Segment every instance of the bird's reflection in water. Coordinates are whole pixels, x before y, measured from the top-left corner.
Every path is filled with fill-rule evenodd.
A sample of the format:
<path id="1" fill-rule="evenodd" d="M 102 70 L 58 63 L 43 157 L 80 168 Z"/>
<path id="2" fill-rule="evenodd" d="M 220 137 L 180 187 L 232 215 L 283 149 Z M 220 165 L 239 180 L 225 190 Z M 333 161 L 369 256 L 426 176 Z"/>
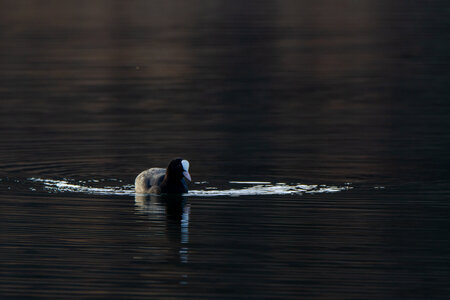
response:
<path id="1" fill-rule="evenodd" d="M 145 214 L 155 220 L 166 220 L 166 226 L 169 239 L 174 242 L 179 243 L 179 259 L 181 263 L 188 263 L 188 249 L 187 245 L 189 241 L 189 222 L 190 206 L 182 195 L 136 195 L 135 198 L 136 209 L 140 212 Z"/>

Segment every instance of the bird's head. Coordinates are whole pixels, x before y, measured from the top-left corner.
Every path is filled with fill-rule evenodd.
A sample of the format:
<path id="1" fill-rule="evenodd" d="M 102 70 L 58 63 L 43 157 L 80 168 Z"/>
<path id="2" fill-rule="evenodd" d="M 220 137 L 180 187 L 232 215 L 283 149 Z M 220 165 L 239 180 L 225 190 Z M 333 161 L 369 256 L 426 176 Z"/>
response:
<path id="1" fill-rule="evenodd" d="M 181 158 L 177 158 L 172 160 L 169 164 L 167 168 L 167 173 L 168 177 L 175 179 L 182 179 L 183 177 L 191 181 L 191 177 L 189 173 L 189 162 L 186 160 Z"/>

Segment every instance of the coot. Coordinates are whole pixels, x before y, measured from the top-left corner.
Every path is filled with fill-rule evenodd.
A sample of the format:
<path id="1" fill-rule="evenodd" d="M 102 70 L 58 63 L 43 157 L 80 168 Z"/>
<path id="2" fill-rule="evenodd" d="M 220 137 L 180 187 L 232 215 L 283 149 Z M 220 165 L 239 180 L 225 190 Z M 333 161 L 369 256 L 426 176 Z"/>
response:
<path id="1" fill-rule="evenodd" d="M 165 194 L 180 194 L 188 192 L 188 187 L 185 178 L 191 181 L 191 178 L 189 172 L 189 163 L 187 160 L 180 158 L 176 158 L 171 161 L 166 169 L 160 168 L 151 168 L 140 173 L 135 180 L 135 189 L 136 193 Z"/>

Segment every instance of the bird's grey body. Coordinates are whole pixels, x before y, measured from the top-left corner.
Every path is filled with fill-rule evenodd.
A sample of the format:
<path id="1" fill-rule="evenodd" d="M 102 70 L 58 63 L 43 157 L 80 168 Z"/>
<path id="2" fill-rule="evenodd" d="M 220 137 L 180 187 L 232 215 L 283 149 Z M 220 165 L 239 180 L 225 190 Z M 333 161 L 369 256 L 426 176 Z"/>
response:
<path id="1" fill-rule="evenodd" d="M 135 189 L 136 193 L 147 193 L 158 194 L 160 193 L 159 186 L 163 181 L 166 173 L 166 169 L 162 168 L 151 168 L 142 172 L 136 177 L 135 182 Z"/>

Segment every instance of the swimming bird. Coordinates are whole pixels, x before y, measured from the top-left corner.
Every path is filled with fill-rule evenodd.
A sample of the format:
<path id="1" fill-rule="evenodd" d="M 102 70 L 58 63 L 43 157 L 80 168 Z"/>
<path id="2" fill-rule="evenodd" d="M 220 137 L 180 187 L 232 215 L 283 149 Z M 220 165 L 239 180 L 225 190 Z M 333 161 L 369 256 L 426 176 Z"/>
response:
<path id="1" fill-rule="evenodd" d="M 189 162 L 182 158 L 176 158 L 171 161 L 166 169 L 162 168 L 151 168 L 140 173 L 135 180 L 135 192 L 138 193 L 161 194 L 180 194 L 188 192 L 188 187 L 185 178 L 191 182 L 191 177 L 189 173 Z"/>

